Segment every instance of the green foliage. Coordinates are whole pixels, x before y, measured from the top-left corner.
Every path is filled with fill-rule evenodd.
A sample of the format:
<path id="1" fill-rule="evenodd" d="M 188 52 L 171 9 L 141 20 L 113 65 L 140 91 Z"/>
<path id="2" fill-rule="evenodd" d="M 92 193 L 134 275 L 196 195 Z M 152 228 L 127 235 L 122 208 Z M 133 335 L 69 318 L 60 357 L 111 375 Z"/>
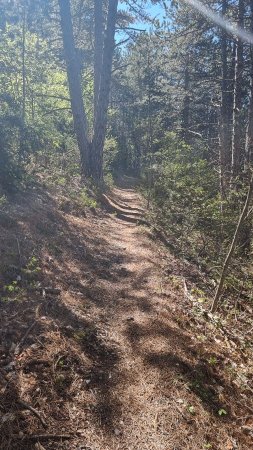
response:
<path id="1" fill-rule="evenodd" d="M 34 256 L 32 256 L 29 260 L 26 266 L 26 270 L 30 272 L 31 273 L 38 273 L 41 269 L 39 265 L 38 264 L 38 259 Z"/>
<path id="2" fill-rule="evenodd" d="M 17 301 L 22 299 L 27 287 L 31 286 L 33 287 L 37 285 L 38 280 L 38 276 L 41 271 L 41 268 L 39 264 L 39 260 L 35 256 L 31 256 L 28 261 L 26 265 L 19 270 L 18 271 L 19 274 L 14 276 L 16 277 L 7 283 L 9 284 L 4 285 L 2 290 L 3 294 L 0 301 Z M 8 271 L 11 272 L 11 268 L 7 268 L 6 275 L 8 275 Z"/>
<path id="3" fill-rule="evenodd" d="M 82 206 L 86 207 L 90 207 L 95 208 L 97 207 L 97 201 L 89 195 L 87 189 L 84 188 L 80 191 L 79 196 L 79 200 Z"/>
<path id="4" fill-rule="evenodd" d="M 80 189 L 72 190 L 69 192 L 69 196 L 73 201 L 76 206 L 79 207 L 97 208 L 97 201 L 90 194 L 87 188 L 82 188 Z"/>
<path id="5" fill-rule="evenodd" d="M 205 156 L 207 150 L 202 146 L 189 146 L 174 133 L 167 133 L 159 144 L 160 150 L 152 154 L 147 155 L 145 159 L 146 173 L 145 179 L 146 195 L 150 198 L 152 205 L 151 213 L 153 220 L 157 223 L 172 236 L 177 250 L 187 257 L 192 259 L 206 269 L 213 263 L 214 276 L 218 275 L 223 253 L 234 229 L 244 192 L 232 193 L 229 201 L 221 203 L 217 173 L 213 164 L 209 163 Z M 199 295 L 199 302 L 205 302 L 205 296 L 202 291 Z M 236 203 L 233 196 L 237 198 Z"/>
<path id="6" fill-rule="evenodd" d="M 226 410 L 222 408 L 220 410 L 219 408 L 218 414 L 220 417 L 225 416 L 228 414 Z"/>
<path id="7" fill-rule="evenodd" d="M 194 406 L 190 405 L 187 407 L 188 412 L 192 415 L 195 415 L 196 414 Z"/>
<path id="8" fill-rule="evenodd" d="M 194 233 L 196 239 L 201 239 L 201 231 L 209 232 L 216 239 L 218 230 L 220 226 L 220 208 L 219 199 L 217 195 L 218 190 L 216 174 L 214 170 L 203 157 L 204 149 L 199 148 L 193 149 L 178 138 L 175 133 L 168 133 L 162 141 L 160 151 L 146 157 L 147 177 L 147 187 L 154 203 L 154 213 L 158 222 L 166 229 L 172 229 L 176 237 L 187 246 L 191 245 L 190 240 L 187 238 Z"/>
<path id="9" fill-rule="evenodd" d="M 218 365 L 217 364 L 218 362 L 216 357 L 215 356 L 211 356 L 208 361 L 208 363 L 212 366 Z"/>
<path id="10" fill-rule="evenodd" d="M 114 173 L 117 168 L 118 170 L 119 156 L 119 147 L 116 138 L 112 137 L 108 137 L 105 141 L 104 150 L 104 166 L 105 174 L 107 175 L 111 173 Z"/>
<path id="11" fill-rule="evenodd" d="M 7 202 L 7 199 L 6 195 L 2 195 L 2 197 L 0 194 L 0 208 L 4 206 Z"/>
<path id="12" fill-rule="evenodd" d="M 4 291 L 9 294 L 12 294 L 18 292 L 19 288 L 17 281 L 15 281 L 17 280 L 13 281 L 9 284 L 4 286 Z"/>
<path id="13" fill-rule="evenodd" d="M 46 37 L 34 31 L 30 21 L 35 19 L 29 10 L 29 21 L 23 29 L 23 15 L 19 14 L 18 5 L 15 20 L 10 19 L 0 31 L 0 51 L 1 55 L 0 72 L 0 125 L 1 129 L 0 144 L 0 186 L 7 192 L 12 191 L 18 187 L 25 185 L 30 181 L 26 174 L 35 163 L 34 156 L 38 159 L 37 155 L 41 152 L 46 153 L 50 150 L 52 153 L 56 153 L 66 139 L 65 133 L 72 134 L 69 128 L 71 123 L 69 112 L 68 89 L 65 69 L 60 66 L 57 56 L 53 55 Z M 23 45 L 24 46 L 25 58 L 23 62 Z M 6 4 L 6 14 L 8 9 Z"/>
<path id="14" fill-rule="evenodd" d="M 104 175 L 104 182 L 106 187 L 110 189 L 111 188 L 114 186 L 114 182 L 113 175 L 110 173 L 108 173 Z"/>

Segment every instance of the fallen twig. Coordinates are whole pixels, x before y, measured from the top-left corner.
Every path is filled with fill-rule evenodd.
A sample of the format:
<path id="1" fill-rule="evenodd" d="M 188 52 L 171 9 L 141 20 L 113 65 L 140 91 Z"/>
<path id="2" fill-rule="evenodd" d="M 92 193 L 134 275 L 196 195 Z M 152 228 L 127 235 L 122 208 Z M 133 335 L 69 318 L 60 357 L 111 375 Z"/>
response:
<path id="1" fill-rule="evenodd" d="M 57 288 L 43 287 L 32 287 L 26 289 L 28 290 L 26 291 L 31 292 L 38 292 L 44 296 L 48 294 L 55 295 L 60 295 L 61 293 L 61 289 Z"/>
<path id="2" fill-rule="evenodd" d="M 181 415 L 184 420 L 188 423 L 192 423 L 192 419 L 189 419 L 184 413 L 178 405 L 174 404 L 173 403 L 173 408 L 174 406 Z"/>
<path id="3" fill-rule="evenodd" d="M 39 442 L 35 444 L 35 450 L 45 450 L 45 446 L 44 448 Z"/>
<path id="4" fill-rule="evenodd" d="M 17 356 L 18 356 L 21 351 L 21 346 L 23 345 L 29 334 L 32 330 L 36 324 L 37 322 L 37 318 L 30 326 L 27 330 L 26 332 L 20 341 L 17 345 L 14 351 L 14 355 Z"/>
<path id="5" fill-rule="evenodd" d="M 50 440 L 48 439 L 57 440 L 66 440 L 74 438 L 75 436 L 74 434 L 70 435 L 62 434 L 38 434 L 34 435 L 28 435 L 21 438 L 24 440 L 46 440 Z M 20 439 L 20 437 L 18 436 L 16 437 Z"/>
<path id="6" fill-rule="evenodd" d="M 48 426 L 43 418 L 39 412 L 34 408 L 26 402 L 20 399 L 17 401 L 19 405 L 23 407 L 23 408 L 28 410 L 32 412 L 40 421 L 44 428 L 48 428 L 46 427 Z"/>
<path id="7" fill-rule="evenodd" d="M 22 265 L 22 257 L 20 247 L 19 239 L 16 237 L 17 246 L 19 257 L 19 269 L 21 269 Z"/>
<path id="8" fill-rule="evenodd" d="M 187 287 L 185 278 L 183 278 L 182 281 L 183 281 L 184 291 L 185 298 L 189 299 L 191 301 L 195 300 L 194 299 L 194 298 L 189 292 Z"/>

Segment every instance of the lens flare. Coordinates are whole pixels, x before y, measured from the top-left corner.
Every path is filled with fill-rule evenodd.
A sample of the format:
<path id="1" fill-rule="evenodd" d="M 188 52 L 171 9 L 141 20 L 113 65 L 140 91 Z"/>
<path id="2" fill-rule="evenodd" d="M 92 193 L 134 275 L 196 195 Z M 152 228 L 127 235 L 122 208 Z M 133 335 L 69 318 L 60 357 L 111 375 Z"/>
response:
<path id="1" fill-rule="evenodd" d="M 216 13 L 209 7 L 205 5 L 201 2 L 197 0 L 182 0 L 186 3 L 191 6 L 195 9 L 201 14 L 207 18 L 212 22 L 219 26 L 229 33 L 250 44 L 253 44 L 253 34 L 248 32 L 234 24 L 227 19 L 220 15 Z"/>

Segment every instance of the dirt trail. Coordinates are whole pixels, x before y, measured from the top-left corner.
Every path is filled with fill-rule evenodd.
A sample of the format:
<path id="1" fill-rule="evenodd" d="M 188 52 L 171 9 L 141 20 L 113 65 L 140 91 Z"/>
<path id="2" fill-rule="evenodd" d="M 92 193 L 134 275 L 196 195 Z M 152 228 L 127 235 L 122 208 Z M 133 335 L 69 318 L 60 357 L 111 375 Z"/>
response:
<path id="1" fill-rule="evenodd" d="M 89 442 L 90 448 L 111 449 L 160 449 L 187 448 L 188 432 L 184 422 L 192 422 L 191 417 L 182 418 L 181 408 L 174 402 L 182 400 L 177 393 L 178 378 L 182 377 L 182 353 L 186 354 L 191 351 L 190 346 L 191 342 L 189 336 L 185 335 L 171 319 L 170 315 L 173 310 L 170 302 L 173 292 L 167 293 L 164 284 L 162 268 L 162 257 L 145 230 L 136 224 L 129 223 L 129 217 L 141 217 L 144 201 L 134 189 L 127 187 L 114 189 L 110 198 L 116 212 L 120 212 L 120 218 L 111 215 L 104 222 L 104 234 L 108 245 L 118 262 L 111 272 L 97 281 L 101 289 L 109 295 L 98 307 L 100 311 L 100 319 L 106 323 L 107 344 L 111 341 L 115 346 L 117 357 L 111 364 L 101 367 L 102 382 L 100 388 L 100 418 L 102 429 L 102 440 L 98 443 L 98 432 L 94 429 L 93 439 Z M 194 431 L 194 437 L 190 426 L 191 438 L 195 441 L 188 448 L 201 448 Z M 93 448 L 94 442 L 98 446 Z"/>
<path id="2" fill-rule="evenodd" d="M 222 404 L 215 396 L 213 388 L 214 384 L 223 391 L 227 391 L 222 382 L 212 374 L 201 353 L 202 346 L 192 335 L 184 331 L 184 320 L 182 316 L 183 304 L 179 310 L 177 304 L 184 301 L 182 283 L 175 282 L 177 276 L 182 273 L 182 265 L 171 255 L 152 241 L 148 230 L 129 221 L 129 216 L 138 219 L 145 208 L 145 202 L 131 185 L 131 180 L 125 181 L 123 187 L 114 189 L 110 197 L 111 203 L 120 216 L 109 215 L 104 219 L 101 231 L 105 241 L 108 260 L 105 268 L 95 280 L 96 292 L 102 293 L 96 300 L 97 304 L 90 309 L 91 317 L 97 317 L 97 328 L 102 330 L 108 351 L 108 357 L 103 354 L 91 376 L 91 390 L 93 385 L 96 399 L 95 414 L 88 422 L 85 432 L 87 449 L 114 450 L 183 450 L 187 449 L 196 450 L 208 448 L 217 449 L 234 448 L 231 433 L 217 416 Z M 172 274 L 172 278 L 165 277 L 165 269 Z M 181 314 L 180 320 L 177 314 Z"/>
<path id="3" fill-rule="evenodd" d="M 198 338 L 204 332 L 196 321 L 193 328 L 187 314 L 189 300 L 185 298 L 182 277 L 194 278 L 194 268 L 179 260 L 154 241 L 148 229 L 138 224 L 145 208 L 145 202 L 133 186 L 133 180 L 125 178 L 123 185 L 112 190 L 109 200 L 116 213 L 107 213 L 84 218 L 70 213 L 44 214 L 57 225 L 53 244 L 51 224 L 47 243 L 39 241 L 38 246 L 44 259 L 43 273 L 47 279 L 55 280 L 62 293 L 60 298 L 34 299 L 34 312 L 38 301 L 40 311 L 40 322 L 25 350 L 19 357 L 21 390 L 23 397 L 42 411 L 52 433 L 75 433 L 73 439 L 56 443 L 58 449 L 73 450 L 200 450 L 208 448 L 215 450 L 250 449 L 248 437 L 240 432 L 236 421 L 240 412 L 230 407 L 229 400 L 235 393 L 234 386 L 220 375 L 219 366 L 209 364 L 208 360 L 214 353 L 213 342 L 204 342 Z M 39 427 L 37 419 L 28 414 L 25 432 L 45 432 Z M 215 350 L 216 360 L 224 361 L 226 353 L 221 343 Z M 30 240 L 34 242 L 33 230 L 37 211 L 35 207 L 29 226 Z M 47 450 L 56 448 L 55 443 L 49 439 L 44 446 Z M 18 449 L 34 448 L 19 444 L 4 448 Z M 225 409 L 226 416 L 218 416 L 221 408 Z M 22 233 L 29 227 L 24 223 Z M 41 216 L 38 221 L 41 230 Z"/>

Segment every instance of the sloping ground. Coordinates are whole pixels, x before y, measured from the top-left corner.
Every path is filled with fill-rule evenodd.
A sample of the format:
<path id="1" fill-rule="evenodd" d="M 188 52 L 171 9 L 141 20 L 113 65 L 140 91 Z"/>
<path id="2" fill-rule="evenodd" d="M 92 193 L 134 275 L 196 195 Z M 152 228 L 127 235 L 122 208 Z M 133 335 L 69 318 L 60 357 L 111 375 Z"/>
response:
<path id="1" fill-rule="evenodd" d="M 62 212 L 63 199 L 40 190 L 18 199 L 0 217 L 1 235 L 0 240 L 2 285 L 8 286 L 2 291 L 1 312 L 0 407 L 1 449 L 8 450 L 38 449 L 101 450 L 183 450 L 187 449 L 244 450 L 252 448 L 253 420 L 251 354 L 250 342 L 242 342 L 239 331 L 234 336 L 221 319 L 209 317 L 198 298 L 200 294 L 194 284 L 202 275 L 185 261 L 180 261 L 152 238 L 151 231 L 138 224 L 145 208 L 144 201 L 131 186 L 131 180 L 112 191 L 106 202 L 110 205 L 109 212 L 95 210 L 83 212 L 68 208 L 68 212 Z M 230 321 L 237 328 L 236 314 Z M 251 329 L 245 317 L 244 328 Z M 6 297 L 17 298 L 11 302 Z"/>

